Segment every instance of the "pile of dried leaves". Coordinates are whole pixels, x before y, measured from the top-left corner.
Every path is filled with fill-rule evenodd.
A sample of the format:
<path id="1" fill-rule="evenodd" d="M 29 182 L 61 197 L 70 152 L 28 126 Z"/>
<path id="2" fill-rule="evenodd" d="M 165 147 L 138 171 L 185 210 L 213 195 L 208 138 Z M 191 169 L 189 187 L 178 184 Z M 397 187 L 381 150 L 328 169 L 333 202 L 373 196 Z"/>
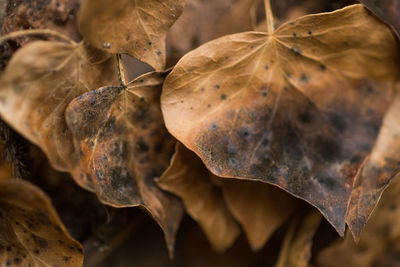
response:
<path id="1" fill-rule="evenodd" d="M 400 65 L 398 40 L 400 29 L 400 0 L 373 1 L 287 0 L 283 1 L 255 0 L 48 0 L 17 1 L 9 0 L 0 6 L 1 38 L 0 115 L 1 162 L 0 167 L 0 266 L 82 266 L 85 254 L 85 266 L 399 266 L 400 244 L 400 178 L 394 179 L 400 171 Z M 152 222 L 150 216 L 163 232 L 170 259 Z M 98 197 L 79 189 L 72 181 Z M 144 213 L 127 207 L 141 207 Z M 186 213 L 176 240 L 182 217 Z"/>

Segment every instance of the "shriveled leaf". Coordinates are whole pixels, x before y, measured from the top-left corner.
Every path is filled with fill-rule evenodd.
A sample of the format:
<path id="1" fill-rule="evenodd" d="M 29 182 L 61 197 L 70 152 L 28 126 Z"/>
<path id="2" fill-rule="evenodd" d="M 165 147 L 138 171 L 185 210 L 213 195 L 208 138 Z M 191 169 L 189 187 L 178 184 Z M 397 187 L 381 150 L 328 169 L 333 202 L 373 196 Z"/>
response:
<path id="1" fill-rule="evenodd" d="M 293 223 L 290 228 L 287 232 L 282 246 L 278 261 L 275 267 L 305 267 L 309 266 L 309 262 L 311 258 L 311 250 L 313 243 L 313 238 L 320 224 L 322 219 L 321 215 L 318 212 L 314 211 L 309 214 L 303 219 L 298 227 L 296 227 L 296 223 Z"/>
<path id="2" fill-rule="evenodd" d="M 85 0 L 81 7 L 79 19 L 79 29 L 85 40 L 94 46 L 107 52 L 114 53 L 126 53 L 138 59 L 147 63 L 157 70 L 162 70 L 165 65 L 165 40 L 168 30 L 181 14 L 186 0 L 141 0 L 137 1 L 127 0 L 112 1 L 114 0 Z"/>
<path id="3" fill-rule="evenodd" d="M 255 181 L 250 181 L 234 179 L 221 178 L 214 176 L 214 181 L 221 187 L 225 201 L 229 209 L 243 228 L 253 250 L 258 250 L 262 248 L 272 235 L 289 217 L 298 206 L 295 198 L 276 187 L 271 185 Z"/>
<path id="4" fill-rule="evenodd" d="M 389 24 L 400 39 L 400 0 L 360 0 L 358 0 L 375 14 Z"/>
<path id="5" fill-rule="evenodd" d="M 54 167 L 59 170 L 68 171 L 72 163 L 73 144 L 71 135 L 65 122 L 64 113 L 66 107 L 73 98 L 92 89 L 117 80 L 115 69 L 116 68 L 109 56 L 100 51 L 80 45 L 74 45 L 57 42 L 36 41 L 17 51 L 0 78 L 0 116 L 10 125 L 30 141 L 40 147 L 45 153 Z"/>
<path id="6" fill-rule="evenodd" d="M 154 178 L 159 177 L 168 166 L 175 141 L 167 132 L 163 123 L 159 102 L 161 87 L 165 74 L 154 72 L 139 77 L 125 87 L 104 87 L 84 94 L 74 99 L 69 105 L 66 111 L 66 119 L 73 136 L 75 147 L 75 153 L 73 157 L 78 161 L 73 171 L 74 179 L 81 184 L 85 184 L 87 189 L 95 192 L 103 203 L 116 207 L 142 206 L 151 214 L 164 230 L 169 247 L 172 251 L 175 236 L 182 214 L 182 208 L 178 199 L 162 191 L 156 186 Z"/>
<path id="7" fill-rule="evenodd" d="M 180 197 L 185 205 L 185 209 L 193 219 L 197 221 L 201 226 L 214 249 L 222 251 L 232 246 L 233 243 L 240 234 L 240 229 L 227 207 L 220 191 L 212 182 L 212 174 L 207 170 L 199 158 L 192 152 L 177 142 L 175 154 L 168 169 L 164 173 L 157 181 L 158 185 L 163 189 L 172 193 Z M 247 204 L 252 205 L 252 203 Z"/>
<path id="8" fill-rule="evenodd" d="M 0 266 L 82 266 L 83 262 L 83 251 L 81 245 L 70 237 L 53 207 L 49 198 L 39 189 L 26 181 L 13 179 L 5 181 L 0 181 Z"/>
<path id="9" fill-rule="evenodd" d="M 208 43 L 184 56 L 169 75 L 164 84 L 162 98 L 162 108 L 167 127 L 176 138 L 197 154 L 214 174 L 225 177 L 235 177 L 272 183 L 305 200 L 317 207 L 340 234 L 344 233 L 346 212 L 352 189 L 354 177 L 363 161 L 371 150 L 379 131 L 383 117 L 393 95 L 393 86 L 398 72 L 396 43 L 389 29 L 360 5 L 353 5 L 334 12 L 305 16 L 295 21 L 284 24 L 271 33 L 249 32 L 226 36 Z"/>
<path id="10" fill-rule="evenodd" d="M 359 242 L 355 242 L 350 232 L 346 234 L 345 240 L 338 240 L 322 251 L 317 257 L 317 266 L 326 267 L 334 267 L 338 266 L 349 267 L 357 266 L 364 267 L 389 266 L 391 267 L 400 266 L 400 260 L 398 256 L 400 252 L 400 176 L 396 176 L 391 182 L 387 189 L 383 194 L 367 225 L 361 234 Z"/>
<path id="11" fill-rule="evenodd" d="M 377 140 L 370 154 L 357 174 L 355 178 L 353 190 L 346 220 L 352 233 L 356 238 L 359 237 L 362 230 L 384 191 L 391 180 L 400 170 L 400 95 L 398 92 L 394 100 L 386 114 Z"/>

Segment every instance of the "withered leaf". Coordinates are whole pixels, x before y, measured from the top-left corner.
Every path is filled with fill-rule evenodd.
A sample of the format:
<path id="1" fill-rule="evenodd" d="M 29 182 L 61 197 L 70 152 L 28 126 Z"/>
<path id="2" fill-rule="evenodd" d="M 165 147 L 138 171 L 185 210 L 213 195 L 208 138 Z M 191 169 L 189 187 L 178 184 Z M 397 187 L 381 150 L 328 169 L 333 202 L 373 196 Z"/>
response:
<path id="1" fill-rule="evenodd" d="M 214 176 L 214 181 L 220 186 L 223 193 L 226 204 L 234 216 L 241 225 L 253 250 L 257 250 L 261 249 L 278 228 L 285 222 L 298 206 L 295 198 L 284 192 L 280 189 L 274 186 L 264 183 L 255 181 L 232 179 L 222 178 Z"/>
<path id="2" fill-rule="evenodd" d="M 242 178 L 272 183 L 316 206 L 341 235 L 344 233 L 346 212 L 352 189 L 354 177 L 373 145 L 378 134 L 384 114 L 393 96 L 394 84 L 398 71 L 396 43 L 389 29 L 360 5 L 354 5 L 333 12 L 304 16 L 292 22 L 285 23 L 269 33 L 251 32 L 229 35 L 210 42 L 189 53 L 181 59 L 165 81 L 162 96 L 162 108 L 167 127 L 172 134 L 187 147 L 199 155 L 208 168 L 217 176 Z M 372 176 L 364 179 L 377 179 Z"/>
<path id="3" fill-rule="evenodd" d="M 185 205 L 185 209 L 193 219 L 199 223 L 214 249 L 219 251 L 223 251 L 232 246 L 233 243 L 240 234 L 240 229 L 227 207 L 220 191 L 211 181 L 213 174 L 209 172 L 199 158 L 192 152 L 178 142 L 176 146 L 176 151 L 172 159 L 169 167 L 157 181 L 158 185 L 163 189 L 172 193 L 180 197 Z M 252 203 L 247 204 L 252 205 Z"/>
<path id="4" fill-rule="evenodd" d="M 384 191 L 391 180 L 400 170 L 400 123 L 399 119 L 400 115 L 400 94 L 397 93 L 389 109 L 386 114 L 378 137 L 370 154 L 366 159 L 361 168 L 355 177 L 354 184 L 346 220 L 349 227 L 355 238 L 359 237 L 362 230 L 375 207 Z M 400 89 L 400 85 L 396 87 Z"/>
<path id="5" fill-rule="evenodd" d="M 300 224 L 297 228 L 297 223 L 293 223 L 287 232 L 282 246 L 278 261 L 275 267 L 308 267 L 311 256 L 311 250 L 313 243 L 313 238 L 321 222 L 322 218 L 320 214 L 315 211 L 311 211 L 306 217 L 302 219 Z"/>
<path id="6" fill-rule="evenodd" d="M 37 41 L 29 44 L 16 52 L 0 78 L 0 115 L 5 121 L 31 142 L 39 146 L 45 153 L 54 167 L 59 170 L 66 171 L 72 166 L 71 157 L 73 149 L 72 138 L 65 121 L 64 114 L 66 107 L 73 98 L 92 89 L 117 80 L 116 68 L 110 56 L 81 44 L 74 45 L 58 42 Z"/>
<path id="7" fill-rule="evenodd" d="M 165 65 L 166 52 L 165 45 L 165 39 L 169 29 L 182 13 L 185 2 L 185 0 L 141 0 L 137 1 L 127 0 L 112 1 L 114 0 L 87 0 L 82 3 L 79 18 L 79 29 L 85 40 L 95 47 L 111 53 L 126 53 L 138 59 L 147 63 L 157 70 L 162 70 Z"/>
<path id="8" fill-rule="evenodd" d="M 165 193 L 156 186 L 154 178 L 159 177 L 168 166 L 175 141 L 167 132 L 163 123 L 159 100 L 161 92 L 161 85 L 164 80 L 165 73 L 154 72 L 140 76 L 124 87 L 107 86 L 84 94 L 74 99 L 69 105 L 66 111 L 66 119 L 73 136 L 75 147 L 74 157 L 77 163 L 72 172 L 74 178 L 79 184 L 84 184 L 87 189 L 95 192 L 103 203 L 116 207 L 140 206 L 145 208 L 155 219 L 164 231 L 169 248 L 172 252 L 175 235 L 183 212 L 179 200 L 173 196 Z"/>
<path id="9" fill-rule="evenodd" d="M 53 207 L 49 198 L 39 189 L 35 186 L 23 180 L 10 179 L 5 181 L 0 181 L 0 266 L 82 266 L 83 262 L 83 250 L 81 245 L 70 237 Z"/>
<path id="10" fill-rule="evenodd" d="M 400 39 L 400 1 L 398 0 L 378 0 L 380 1 L 372 0 L 358 0 L 375 14 L 389 24 Z"/>
<path id="11" fill-rule="evenodd" d="M 387 189 L 383 194 L 381 199 L 371 216 L 371 218 L 361 234 L 359 242 L 355 242 L 350 232 L 346 233 L 345 240 L 340 239 L 333 243 L 325 249 L 321 251 L 317 257 L 318 266 L 325 267 L 333 267 L 340 266 L 347 267 L 358 266 L 363 267 L 386 266 L 400 266 L 400 261 L 398 256 L 400 252 L 400 200 L 399 196 L 400 192 L 400 176 L 396 176 L 391 182 Z"/>

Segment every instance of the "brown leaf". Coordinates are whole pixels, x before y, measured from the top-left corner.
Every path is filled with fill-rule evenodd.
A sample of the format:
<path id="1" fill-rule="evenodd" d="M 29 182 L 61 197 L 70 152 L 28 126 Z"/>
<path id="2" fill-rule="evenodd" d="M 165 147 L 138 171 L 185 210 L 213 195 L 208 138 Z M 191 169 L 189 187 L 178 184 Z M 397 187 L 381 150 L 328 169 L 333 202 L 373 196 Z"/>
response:
<path id="1" fill-rule="evenodd" d="M 261 249 L 274 233 L 292 214 L 298 205 L 295 198 L 284 192 L 280 189 L 271 185 L 255 181 L 250 181 L 234 179 L 221 178 L 214 176 L 214 180 L 221 188 L 227 205 L 234 216 L 240 223 L 244 230 L 251 246 L 253 250 L 257 250 Z"/>
<path id="2" fill-rule="evenodd" d="M 117 1 L 109 0 L 85 0 L 81 7 L 79 19 L 79 29 L 85 40 L 95 47 L 111 53 L 126 53 L 138 59 L 147 63 L 157 70 L 162 70 L 165 66 L 165 40 L 168 30 L 181 14 L 186 0 L 151 0 L 141 1 L 121 0 Z"/>
<path id="3" fill-rule="evenodd" d="M 345 240 L 338 240 L 322 251 L 317 257 L 318 266 L 325 267 L 334 267 L 338 266 L 349 267 L 355 266 L 364 267 L 387 266 L 394 267 L 400 265 L 400 261 L 398 256 L 400 252 L 400 200 L 399 196 L 400 192 L 400 175 L 393 179 L 385 192 L 383 193 L 382 198 L 371 216 L 371 218 L 361 234 L 359 242 L 356 244 L 349 231 L 346 235 Z"/>
<path id="4" fill-rule="evenodd" d="M 313 238 L 320 224 L 322 219 L 321 215 L 317 212 L 313 211 L 304 218 L 298 228 L 296 227 L 296 223 L 293 223 L 287 232 L 282 246 L 278 261 L 275 267 L 305 267 L 309 266 L 309 262 L 311 258 L 311 250 L 313 243 Z"/>
<path id="5" fill-rule="evenodd" d="M 398 92 L 394 100 L 386 114 L 378 137 L 370 154 L 357 174 L 354 183 L 354 187 L 348 209 L 346 221 L 355 238 L 359 237 L 362 230 L 384 191 L 391 180 L 400 170 L 400 124 L 399 120 L 400 114 L 400 95 Z"/>
<path id="6" fill-rule="evenodd" d="M 70 103 L 66 111 L 66 120 L 74 138 L 75 150 L 74 157 L 77 163 L 72 173 L 77 182 L 84 185 L 87 189 L 95 192 L 103 203 L 116 207 L 142 206 L 154 217 L 164 231 L 169 248 L 172 250 L 176 232 L 182 215 L 182 208 L 178 199 L 162 191 L 156 186 L 154 178 L 159 177 L 168 166 L 175 141 L 167 132 L 163 123 L 159 101 L 161 85 L 165 77 L 164 73 L 152 72 L 139 77 L 131 82 L 126 87 L 114 87 L 110 86 L 91 91 L 76 98 Z"/>
<path id="7" fill-rule="evenodd" d="M 201 226 L 214 249 L 218 251 L 223 251 L 232 246 L 234 242 L 240 234 L 240 229 L 226 206 L 222 195 L 218 187 L 213 184 L 211 180 L 213 175 L 205 167 L 199 158 L 192 152 L 178 142 L 176 146 L 176 150 L 169 167 L 157 181 L 158 185 L 163 189 L 172 193 L 180 197 L 185 205 L 185 209 L 193 219 L 197 221 Z"/>
<path id="8" fill-rule="evenodd" d="M 81 245 L 70 237 L 53 207 L 49 198 L 39 189 L 33 185 L 23 180 L 10 179 L 10 180 L 0 182 L 0 266 L 7 266 L 82 266 L 83 262 L 83 253 Z"/>
<path id="9" fill-rule="evenodd" d="M 74 45 L 57 42 L 38 41 L 29 44 L 15 53 L 0 79 L 0 114 L 4 120 L 26 138 L 40 147 L 45 153 L 54 167 L 59 170 L 68 171 L 72 164 L 73 143 L 71 135 L 65 122 L 64 113 L 66 107 L 72 99 L 81 94 L 92 89 L 117 80 L 116 72 L 112 70 L 116 68 L 110 57 L 99 51 L 86 47 L 81 44 Z"/>
<path id="10" fill-rule="evenodd" d="M 375 14 L 383 20 L 390 25 L 399 38 L 400 38 L 400 1 L 398 0 L 378 0 L 380 1 L 372 0 L 359 0 L 359 2 L 360 2 L 369 9 Z"/>
<path id="11" fill-rule="evenodd" d="M 317 207 L 340 234 L 344 233 L 346 213 L 355 174 L 370 151 L 378 134 L 384 114 L 393 96 L 393 86 L 398 72 L 396 43 L 389 29 L 366 11 L 361 5 L 354 5 L 334 12 L 305 16 L 295 21 L 284 24 L 271 33 L 249 32 L 226 36 L 208 43 L 189 53 L 181 59 L 165 81 L 162 96 L 162 108 L 167 127 L 176 138 L 200 156 L 210 170 L 218 176 L 242 178 L 272 183 L 305 200 Z"/>

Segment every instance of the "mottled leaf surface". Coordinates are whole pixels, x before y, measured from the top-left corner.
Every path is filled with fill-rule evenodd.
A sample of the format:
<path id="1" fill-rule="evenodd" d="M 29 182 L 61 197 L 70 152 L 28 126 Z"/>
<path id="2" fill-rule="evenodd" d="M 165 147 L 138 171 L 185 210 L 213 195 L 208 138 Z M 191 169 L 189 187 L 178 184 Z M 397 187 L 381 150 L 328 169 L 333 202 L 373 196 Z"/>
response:
<path id="1" fill-rule="evenodd" d="M 400 38 L 400 1 L 398 0 L 359 0 L 359 3 L 360 2 L 369 9 L 375 14 L 383 20 L 390 25 L 399 38 Z"/>
<path id="2" fill-rule="evenodd" d="M 262 182 L 243 180 L 222 178 L 214 176 L 214 182 L 219 185 L 223 193 L 226 204 L 234 216 L 241 225 L 253 250 L 257 250 L 261 249 L 275 232 L 293 213 L 298 206 L 295 198 L 284 192 L 280 189 L 274 186 Z"/>
<path id="3" fill-rule="evenodd" d="M 344 233 L 346 212 L 356 173 L 371 150 L 378 135 L 384 114 L 393 96 L 394 82 L 398 73 L 396 43 L 389 29 L 360 5 L 353 5 L 337 11 L 301 17 L 295 21 L 286 23 L 270 33 L 248 32 L 226 36 L 210 42 L 189 53 L 181 59 L 165 81 L 162 96 L 162 109 L 168 130 L 180 141 L 197 154 L 211 171 L 218 176 L 242 178 L 272 183 L 316 206 L 340 234 Z"/>
<path id="4" fill-rule="evenodd" d="M 85 40 L 95 47 L 111 53 L 126 53 L 138 59 L 147 63 L 157 70 L 162 70 L 165 65 L 165 39 L 169 29 L 182 13 L 185 2 L 184 0 L 121 0 L 117 1 L 109 0 L 85 0 L 81 7 L 79 19 L 79 29 Z"/>
<path id="5" fill-rule="evenodd" d="M 222 251 L 232 246 L 233 243 L 240 234 L 240 229 L 225 203 L 221 192 L 219 188 L 213 184 L 212 179 L 213 174 L 209 172 L 199 158 L 191 151 L 178 142 L 176 146 L 176 151 L 169 167 L 157 181 L 158 185 L 163 189 L 172 193 L 180 197 L 185 205 L 185 209 L 193 219 L 199 223 L 213 247 L 218 251 Z M 252 205 L 252 203 L 247 203 L 247 205 Z"/>
<path id="6" fill-rule="evenodd" d="M 81 44 L 74 45 L 58 42 L 37 41 L 29 44 L 15 53 L 7 67 L 0 77 L 0 116 L 10 125 L 31 142 L 39 146 L 45 153 L 54 167 L 59 170 L 68 171 L 72 163 L 73 144 L 71 135 L 65 122 L 64 113 L 66 107 L 72 99 L 85 92 L 117 80 L 116 70 L 116 65 L 112 64 L 113 60 L 101 51 L 86 47 Z"/>
<path id="7" fill-rule="evenodd" d="M 70 237 L 53 207 L 49 198 L 39 189 L 33 185 L 25 181 L 13 179 L 4 181 L 0 181 L 0 266 L 71 266 L 75 267 L 83 265 L 83 251 L 81 245 Z"/>
<path id="8" fill-rule="evenodd" d="M 178 228 L 182 213 L 182 208 L 178 199 L 162 191 L 156 186 L 154 178 L 159 177 L 168 166 L 175 141 L 167 132 L 163 123 L 159 100 L 160 100 L 161 87 L 165 74 L 154 72 L 139 77 L 131 82 L 125 87 L 104 87 L 84 94 L 74 99 L 69 105 L 66 111 L 66 119 L 73 136 L 75 147 L 74 159 L 77 163 L 72 173 L 75 180 L 97 194 L 99 198 L 103 203 L 116 207 L 140 206 L 145 208 L 154 218 L 165 232 L 168 244 L 172 250 L 176 232 Z"/>

